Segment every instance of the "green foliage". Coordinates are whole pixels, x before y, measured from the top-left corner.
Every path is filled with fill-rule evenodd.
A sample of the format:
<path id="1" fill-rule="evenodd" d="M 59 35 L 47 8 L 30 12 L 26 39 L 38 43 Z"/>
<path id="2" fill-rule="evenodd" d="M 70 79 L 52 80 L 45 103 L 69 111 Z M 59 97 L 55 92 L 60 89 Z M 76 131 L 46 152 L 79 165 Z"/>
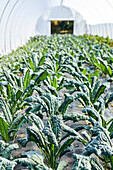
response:
<path id="1" fill-rule="evenodd" d="M 11 154 L 13 154 L 11 152 L 19 147 L 18 146 L 17 144 L 10 144 L 6 143 L 2 140 L 0 140 L 0 169 L 9 170 L 9 169 L 13 170 L 16 164 L 16 162 L 11 159 L 13 158 Z"/>
<path id="2" fill-rule="evenodd" d="M 33 151 L 28 151 L 30 152 L 27 152 L 23 154 L 22 153 L 22 157 L 23 157 L 25 158 L 16 159 L 15 161 L 23 166 L 27 166 L 29 168 L 33 170 L 37 169 L 38 170 L 52 170 L 52 169 L 47 167 L 44 163 L 44 159 L 43 155 L 42 155 L 38 153 Z"/>
<path id="3" fill-rule="evenodd" d="M 100 164 L 95 160 L 97 159 L 95 159 L 90 156 L 91 157 L 87 156 L 86 156 L 74 154 L 75 163 L 72 168 L 72 170 L 78 169 L 83 170 L 90 170 L 94 169 L 97 170 L 95 169 L 102 170 L 103 170 L 103 166 L 102 168 L 101 164 Z"/>
<path id="4" fill-rule="evenodd" d="M 88 120 L 89 118 L 89 117 L 83 114 L 72 112 L 74 113 L 68 113 L 64 114 L 63 118 L 65 121 L 69 120 L 73 120 L 71 121 L 76 122 L 82 120 Z"/>
<path id="5" fill-rule="evenodd" d="M 61 115 L 51 115 L 51 121 L 48 120 L 47 124 L 45 126 L 43 123 L 41 119 L 37 116 L 32 113 L 30 116 L 30 119 L 32 123 L 32 126 L 28 127 L 27 128 L 27 133 L 28 135 L 26 139 L 21 139 L 20 138 L 19 143 L 25 147 L 26 144 L 30 141 L 31 141 L 35 142 L 40 149 L 42 153 L 44 156 L 45 161 L 48 167 L 54 169 L 64 168 L 67 164 L 63 162 L 60 162 L 60 158 L 64 155 L 66 149 L 68 151 L 70 151 L 69 147 L 76 139 L 81 141 L 82 140 L 83 140 L 82 136 L 74 130 L 63 123 L 63 120 Z M 69 133 L 74 136 L 70 136 L 69 139 L 68 139 L 64 141 L 64 139 L 66 138 L 62 137 L 62 131 L 68 132 Z M 67 149 L 68 147 L 68 150 Z M 44 165 L 44 162 L 43 163 Z"/>
<path id="6" fill-rule="evenodd" d="M 108 168 L 112 168 L 113 162 L 112 163 L 113 154 L 112 143 L 109 136 L 109 133 L 105 128 L 101 127 L 97 122 L 90 130 L 91 134 L 94 136 L 92 140 L 88 142 L 86 146 L 86 151 L 82 154 L 88 156 L 92 154 L 93 152 L 96 155 L 102 160 L 110 167 Z"/>
<path id="7" fill-rule="evenodd" d="M 62 170 L 67 166 L 67 162 L 61 161 L 61 157 L 68 152 L 72 151 L 71 147 L 74 141 L 77 140 L 83 144 L 86 150 L 80 155 L 74 154 L 75 163 L 72 169 L 112 169 L 113 165 L 113 152 L 112 148 L 113 128 L 113 119 L 105 120 L 104 114 L 106 108 L 109 109 L 110 104 L 113 100 L 113 94 L 107 91 L 110 87 L 110 85 L 113 81 L 113 50 L 109 47 L 112 45 L 112 41 L 108 38 L 103 38 L 96 36 L 86 35 L 77 37 L 73 35 L 53 35 L 49 37 L 45 36 L 37 36 L 30 38 L 27 44 L 22 47 L 20 47 L 7 56 L 0 57 L 0 63 L 2 63 L 2 68 L 0 65 L 0 134 L 2 139 L 6 142 L 8 142 L 14 139 L 19 128 L 26 122 L 30 123 L 30 125 L 27 129 L 27 138 L 19 139 L 19 141 L 24 148 L 28 142 L 32 141 L 37 144 L 42 154 L 32 151 L 22 154 L 22 158 L 16 159 L 16 162 L 30 169 L 51 170 L 49 169 Z M 14 169 L 15 163 L 14 159 L 10 160 L 11 156 L 11 151 L 17 148 L 16 144 L 11 145 L 1 142 L 0 167 L 2 169 Z M 70 104 L 76 100 L 80 102 L 84 108 L 81 113 L 72 112 L 69 109 Z M 76 127 L 72 128 L 63 122 L 72 121 L 74 122 Z M 76 125 L 77 121 L 83 121 L 86 125 Z M 59 97 L 61 94 L 61 90 L 65 92 L 64 96 Z M 93 156 L 95 155 L 100 160 L 100 164 Z"/>
<path id="8" fill-rule="evenodd" d="M 4 81 L 7 82 L 5 86 L 4 87 L 1 83 L 2 88 L 1 92 L 6 101 L 8 105 L 12 115 L 13 115 L 13 117 L 17 110 L 21 109 L 21 106 L 25 98 L 28 98 L 26 97 L 31 96 L 33 91 L 32 88 L 33 87 L 38 84 L 46 78 L 48 73 L 47 72 L 46 70 L 41 72 L 38 72 L 37 75 L 34 75 L 34 81 L 32 78 L 31 70 L 30 70 L 26 68 L 24 69 L 23 70 L 23 75 L 22 77 L 18 77 L 18 76 L 11 73 L 6 72 L 8 71 L 3 71 L 5 72 L 4 75 L 6 80 Z"/>
<path id="9" fill-rule="evenodd" d="M 6 103 L 1 97 L 0 99 L 1 103 L 0 104 L 2 111 L 0 113 L 0 135 L 5 142 L 8 142 L 13 139 L 16 133 L 20 127 L 21 127 L 25 120 L 24 119 L 24 113 L 23 115 L 20 113 L 15 114 L 15 116 L 12 116 L 11 112 L 10 111 L 9 107 Z"/>
<path id="10" fill-rule="evenodd" d="M 40 89 L 42 88 L 34 87 L 33 90 L 35 90 L 39 93 L 38 94 L 37 96 L 32 96 L 25 99 L 26 105 L 30 105 L 29 106 L 27 110 L 28 113 L 34 113 L 35 110 L 35 113 L 42 117 L 45 112 L 47 116 L 50 116 L 52 114 L 56 115 L 60 114 L 59 112 L 59 108 L 61 104 L 61 99 L 58 94 L 54 87 L 48 86 L 47 87 L 45 90 Z"/>
<path id="11" fill-rule="evenodd" d="M 12 116 L 9 108 L 5 101 L 1 98 L 0 99 L 0 106 L 3 112 L 4 118 L 6 119 L 7 123 L 9 123 L 10 124 L 12 120 Z"/>
<path id="12" fill-rule="evenodd" d="M 73 122 L 77 121 L 84 120 L 84 118 L 90 122 L 92 126 L 86 127 L 88 126 L 76 127 L 75 130 L 78 131 L 79 131 L 83 129 L 85 130 L 80 134 L 87 140 L 87 144 L 84 142 L 83 141 L 83 139 L 81 140 L 85 145 L 85 149 L 86 151 L 81 154 L 83 155 L 76 155 L 75 153 L 75 163 L 73 167 L 73 169 L 90 169 L 94 168 L 95 169 L 103 169 L 101 164 L 100 164 L 92 157 L 94 153 L 99 159 L 105 163 L 105 167 L 112 168 L 113 164 L 113 160 L 112 162 L 113 156 L 113 151 L 112 147 L 113 145 L 111 139 L 112 127 L 113 119 L 107 122 L 106 120 L 104 128 L 103 126 L 103 120 L 101 115 L 95 109 L 90 107 L 85 107 L 87 108 L 83 109 L 83 113 L 88 114 L 88 116 L 80 114 L 72 113 L 74 114 L 65 113 L 64 115 L 64 119 L 65 121 L 70 120 L 74 121 Z M 68 132 L 65 136 L 64 138 L 69 137 L 67 136 L 71 135 L 73 134 L 67 131 Z M 110 131 L 111 133 L 108 132 Z"/>
<path id="13" fill-rule="evenodd" d="M 16 162 L 7 160 L 7 159 L 0 157 L 0 169 L 5 170 L 10 170 L 8 169 L 13 170 L 16 165 Z"/>
<path id="14" fill-rule="evenodd" d="M 3 117 L 0 117 L 0 134 L 3 140 L 7 142 L 9 141 L 8 128 L 8 124 L 4 119 Z"/>

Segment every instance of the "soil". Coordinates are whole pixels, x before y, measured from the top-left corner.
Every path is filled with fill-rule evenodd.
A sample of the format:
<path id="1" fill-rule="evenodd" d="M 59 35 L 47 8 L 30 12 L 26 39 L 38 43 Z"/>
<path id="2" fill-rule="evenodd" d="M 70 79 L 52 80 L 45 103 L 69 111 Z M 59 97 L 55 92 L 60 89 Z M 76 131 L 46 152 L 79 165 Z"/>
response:
<path id="1" fill-rule="evenodd" d="M 74 153 L 70 152 L 66 154 L 62 157 L 62 161 L 63 160 L 67 162 L 69 166 L 66 168 L 64 169 L 67 170 L 71 170 L 72 167 L 74 163 L 73 153 L 79 154 L 81 154 L 84 150 L 85 152 L 85 148 L 83 144 L 76 140 L 73 144 L 73 152 Z M 19 145 L 19 149 L 14 152 L 14 155 L 18 155 L 19 157 L 22 155 L 19 155 L 28 151 L 32 150 L 36 151 L 40 153 L 40 151 L 37 146 L 33 142 L 29 142 L 25 148 L 21 147 L 21 145 Z M 80 103 L 78 102 L 80 101 L 76 101 L 72 103 L 70 107 L 69 112 L 74 112 L 81 113 L 83 108 L 82 107 Z M 113 101 L 109 106 L 109 108 L 105 110 L 105 112 L 104 116 L 105 120 L 107 120 L 112 117 L 113 117 Z M 25 137 L 27 135 L 26 132 L 26 127 L 30 125 L 26 124 L 24 124 L 20 130 L 18 131 L 17 135 L 17 139 L 20 138 Z M 67 123 L 70 127 L 74 128 L 76 126 L 80 125 L 84 125 L 85 122 L 87 125 L 87 122 L 81 121 L 76 123 L 72 123 L 72 121 L 68 121 L 68 123 Z M 25 167 L 23 167 L 19 165 L 18 164 L 15 168 L 15 170 L 25 170 Z M 113 83 L 108 91 L 110 92 L 113 92 Z M 63 97 L 64 92 L 67 92 L 63 90 L 60 92 L 60 96 Z"/>
<path id="2" fill-rule="evenodd" d="M 77 141 L 76 140 L 73 144 L 74 148 L 73 146 L 74 150 L 73 148 L 73 152 L 74 153 L 70 152 L 66 154 L 62 158 L 62 160 L 66 161 L 69 165 L 65 170 L 71 170 L 72 167 L 74 163 L 73 153 L 81 154 L 85 149 L 84 148 L 83 144 Z M 25 148 L 23 147 L 19 144 L 17 145 L 19 145 L 19 149 L 18 149 L 14 151 L 13 152 L 13 156 L 20 157 L 21 157 L 21 154 L 26 152 L 32 150 L 36 151 L 40 153 L 40 151 L 37 146 L 37 145 L 32 142 L 29 142 Z M 28 126 L 30 125 L 26 123 L 26 124 L 23 125 L 18 132 L 17 135 L 15 142 L 15 143 L 19 143 L 17 141 L 17 139 L 22 138 L 27 136 L 26 129 L 27 125 Z M 77 102 L 73 102 L 70 107 L 69 111 L 72 112 L 76 112 L 81 113 L 83 108 L 81 106 L 79 102 L 80 101 L 75 101 Z M 109 106 L 109 108 L 105 110 L 104 118 L 107 120 L 112 117 L 113 117 L 113 104 L 112 102 Z M 85 122 L 87 125 L 87 122 L 81 121 L 78 123 L 72 123 L 72 121 L 68 121 L 68 123 L 67 124 L 73 128 L 79 124 L 79 125 L 83 125 Z M 19 165 L 18 164 L 15 168 L 15 170 L 25 170 L 28 168 L 23 167 Z M 63 89 L 60 93 L 60 95 L 62 98 L 65 91 Z M 109 92 L 113 92 L 113 84 L 112 84 L 109 90 Z"/>
<path id="3" fill-rule="evenodd" d="M 77 153 L 77 154 L 81 154 L 85 149 L 84 150 L 84 145 L 80 142 L 76 140 L 73 144 L 73 152 L 70 152 L 64 155 L 61 160 L 65 161 L 70 165 L 64 170 L 71 170 L 72 166 L 73 166 L 74 162 L 73 154 L 73 153 Z M 13 156 L 21 157 L 21 154 L 31 150 L 36 151 L 40 153 L 41 153 L 36 144 L 32 142 L 29 142 L 25 148 L 23 147 L 19 144 L 17 145 L 19 145 L 19 149 L 18 149 L 14 151 L 13 152 Z M 27 136 L 26 129 L 27 125 L 28 126 L 30 125 L 26 123 L 26 125 L 25 123 L 19 131 L 18 131 L 16 140 L 15 141 L 16 144 L 17 140 L 17 139 L 22 138 Z M 78 112 L 81 113 L 82 109 L 82 108 L 79 102 L 77 101 L 73 103 L 72 104 L 69 110 L 70 112 L 74 111 L 75 113 L 75 110 L 78 114 Z M 74 128 L 79 125 L 84 125 L 85 122 L 83 121 L 78 122 L 80 123 L 72 123 L 72 121 L 68 121 L 67 123 L 70 127 Z M 15 170 L 26 170 L 25 167 L 23 167 L 19 165 L 18 164 L 15 168 Z"/>
<path id="4" fill-rule="evenodd" d="M 69 165 L 65 170 L 70 170 L 72 167 L 74 163 L 73 153 L 81 154 L 84 150 L 84 148 L 83 144 L 76 140 L 73 144 L 73 152 L 74 153 L 70 152 L 66 154 L 62 157 L 62 160 L 66 161 Z M 21 157 L 21 154 L 31 150 L 41 153 L 36 144 L 32 142 L 29 142 L 25 148 L 23 147 L 19 144 L 19 149 L 17 149 L 17 150 L 13 152 L 13 156 Z M 82 108 L 80 103 L 78 102 L 80 101 L 76 101 L 74 102 L 70 105 L 69 112 L 74 112 L 81 113 L 81 112 L 83 108 Z M 27 125 L 28 126 L 30 125 L 26 123 L 27 124 L 24 124 L 18 132 L 17 134 L 17 138 L 16 137 L 15 144 L 17 141 L 17 139 L 25 137 L 27 136 L 26 129 Z M 73 128 L 79 124 L 80 125 L 82 125 L 86 122 L 81 121 L 78 123 L 72 123 L 72 121 L 68 121 L 67 123 L 69 126 Z M 68 92 L 66 91 L 68 90 L 64 89 L 59 92 L 59 96 L 63 99 L 64 97 L 64 93 Z M 25 167 L 23 167 L 19 165 L 18 164 L 15 168 L 15 170 L 25 170 Z M 46 118 L 45 116 L 44 122 L 46 122 Z"/>

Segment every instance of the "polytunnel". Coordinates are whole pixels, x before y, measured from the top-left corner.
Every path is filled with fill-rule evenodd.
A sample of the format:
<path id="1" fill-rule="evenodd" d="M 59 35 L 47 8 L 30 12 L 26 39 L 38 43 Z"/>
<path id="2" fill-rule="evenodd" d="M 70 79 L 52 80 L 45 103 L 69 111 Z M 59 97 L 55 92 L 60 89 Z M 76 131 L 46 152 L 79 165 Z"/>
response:
<path id="1" fill-rule="evenodd" d="M 94 0 L 96 1 L 90 0 L 53 0 L 16 0 L 1 0 L 0 3 L 0 53 L 2 54 L 10 52 L 11 50 L 15 50 L 18 46 L 25 44 L 30 37 L 36 35 L 49 35 L 52 33 L 51 30 L 51 22 L 55 20 L 57 21 L 61 20 L 66 21 L 73 21 L 73 34 L 78 35 L 88 34 L 104 36 L 105 37 L 110 36 L 108 37 L 113 38 L 113 0 Z"/>
<path id="2" fill-rule="evenodd" d="M 0 0 L 0 170 L 90 170 L 113 170 L 113 0 Z"/>

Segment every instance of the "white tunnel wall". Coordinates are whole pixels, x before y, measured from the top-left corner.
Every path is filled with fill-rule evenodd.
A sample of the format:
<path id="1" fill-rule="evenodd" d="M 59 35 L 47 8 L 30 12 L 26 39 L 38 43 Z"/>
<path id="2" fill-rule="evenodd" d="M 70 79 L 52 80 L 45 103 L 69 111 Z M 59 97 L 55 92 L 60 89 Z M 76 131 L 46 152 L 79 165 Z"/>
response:
<path id="1" fill-rule="evenodd" d="M 25 43 L 29 38 L 30 37 L 36 35 L 37 31 L 36 28 L 37 22 L 47 11 L 52 9 L 54 7 L 62 5 L 74 10 L 78 12 L 83 18 L 82 23 L 80 20 L 80 23 L 74 27 L 74 33 L 77 35 L 87 33 L 95 35 L 97 34 L 104 37 L 108 36 L 113 39 L 113 0 L 78 0 L 45 0 L 0 0 L 0 53 L 1 55 L 9 52 L 13 49 L 15 49 Z M 37 34 L 44 34 L 44 33 L 46 29 L 50 36 L 50 17 L 48 20 L 48 24 L 42 29 L 42 28 L 41 24 L 39 28 L 43 30 L 42 31 Z M 75 25 L 76 23 L 76 19 L 78 18 L 75 18 Z M 86 25 L 87 22 L 87 27 Z M 81 28 L 80 26 L 81 23 Z"/>
<path id="2" fill-rule="evenodd" d="M 40 17 L 37 22 L 36 27 L 36 34 L 39 35 L 50 35 L 51 33 L 51 25 L 50 27 L 51 21 L 56 20 L 73 20 L 74 22 L 74 28 L 73 33 L 76 35 L 82 35 L 88 32 L 86 21 L 84 19 L 81 15 L 81 14 L 74 10 L 65 6 L 56 6 L 58 7 L 54 7 L 46 12 L 45 13 L 45 14 Z"/>
<path id="3" fill-rule="evenodd" d="M 106 23 L 104 24 L 90 25 L 89 26 L 89 34 L 93 35 L 97 35 L 105 37 L 109 36 L 112 40 L 113 38 L 113 31 L 112 33 L 113 28 L 113 24 L 111 23 Z"/>
<path id="4" fill-rule="evenodd" d="M 48 9 L 51 4 L 48 3 L 48 0 L 42 0 L 44 1 L 38 0 L 6 0 L 2 1 L 4 2 L 0 2 L 0 17 L 1 15 L 0 24 L 0 34 L 1 32 L 0 41 L 0 53 L 2 54 L 10 52 L 13 49 L 15 49 L 23 44 L 28 40 L 30 36 L 34 36 L 36 34 L 35 32 L 35 28 L 37 20 L 40 16 L 41 15 Z"/>

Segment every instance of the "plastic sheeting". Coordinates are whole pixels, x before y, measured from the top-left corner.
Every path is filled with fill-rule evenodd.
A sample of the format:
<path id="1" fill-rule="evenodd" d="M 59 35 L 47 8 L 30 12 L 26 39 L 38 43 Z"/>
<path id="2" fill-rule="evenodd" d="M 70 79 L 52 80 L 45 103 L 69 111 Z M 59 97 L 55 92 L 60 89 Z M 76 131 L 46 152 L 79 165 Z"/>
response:
<path id="1" fill-rule="evenodd" d="M 86 33 L 93 34 L 97 34 L 105 37 L 108 36 L 113 39 L 113 0 L 78 0 L 43 0 L 0 0 L 0 53 L 3 54 L 9 52 L 13 49 L 15 49 L 23 44 L 28 40 L 30 36 L 33 36 L 37 34 L 45 34 L 49 35 L 50 31 L 50 26 L 46 21 L 46 25 L 43 19 L 44 16 L 48 17 L 48 21 L 51 21 L 50 20 L 49 16 L 53 16 L 48 14 L 47 13 L 51 11 L 56 7 L 63 5 L 62 6 L 66 7 L 71 10 L 69 11 L 74 11 L 72 16 L 75 22 L 74 33 L 77 35 Z M 58 18 L 62 16 L 57 13 L 57 14 L 53 17 L 58 19 Z M 67 16 L 67 14 L 64 15 L 63 18 Z M 37 28 L 37 24 L 40 23 L 38 26 L 38 30 Z M 80 15 L 75 15 L 75 14 L 79 14 Z M 68 18 L 70 18 L 69 15 Z"/>
<path id="2" fill-rule="evenodd" d="M 3 54 L 7 52 L 9 52 L 13 49 L 15 49 L 23 44 L 28 40 L 30 36 L 34 36 L 36 34 L 35 31 L 36 23 L 38 18 L 49 8 L 53 6 L 53 3 L 48 3 L 49 0 L 26 0 L 0 0 L 0 53 Z"/>
<path id="3" fill-rule="evenodd" d="M 62 6 L 58 6 L 53 8 L 48 11 L 43 15 L 41 16 L 37 22 L 36 29 L 36 34 L 39 35 L 49 35 L 51 34 L 51 30 L 50 25 L 52 20 L 73 20 L 74 22 L 74 29 L 73 31 L 75 35 L 80 35 L 88 32 L 88 30 L 86 22 L 83 18 L 79 13 L 72 9 L 61 5 Z"/>
<path id="4" fill-rule="evenodd" d="M 107 23 L 103 24 L 99 24 L 93 25 L 88 25 L 89 29 L 88 27 L 89 33 L 89 34 L 93 35 L 97 35 L 105 37 L 107 37 L 107 36 L 111 38 L 112 40 L 113 38 L 113 30 L 112 32 L 113 28 L 113 23 Z"/>

